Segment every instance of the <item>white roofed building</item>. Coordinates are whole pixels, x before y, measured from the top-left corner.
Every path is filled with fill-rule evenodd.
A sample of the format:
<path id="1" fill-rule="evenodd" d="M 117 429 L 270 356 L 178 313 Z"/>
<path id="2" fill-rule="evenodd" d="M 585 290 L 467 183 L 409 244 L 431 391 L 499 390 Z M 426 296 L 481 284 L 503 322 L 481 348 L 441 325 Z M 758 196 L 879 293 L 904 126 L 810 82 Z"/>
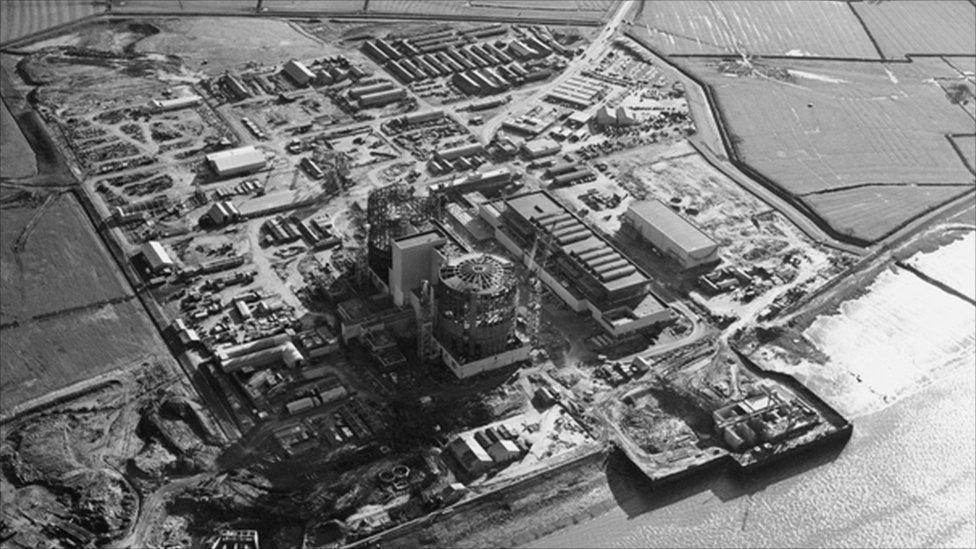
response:
<path id="1" fill-rule="evenodd" d="M 234 204 L 228 201 L 221 201 L 213 204 L 209 210 L 204 214 L 203 219 L 206 219 L 212 226 L 221 226 L 235 221 L 241 218 L 240 212 Z"/>
<path id="2" fill-rule="evenodd" d="M 168 268 L 172 268 L 175 263 L 163 246 L 159 241 L 149 241 L 142 247 L 141 252 L 152 272 L 157 273 L 161 272 Z"/>
<path id="3" fill-rule="evenodd" d="M 468 434 L 460 436 L 448 445 L 450 451 L 461 466 L 470 474 L 475 475 L 479 475 L 488 469 L 493 465 L 493 461 L 490 456 L 483 447 Z"/>
<path id="4" fill-rule="evenodd" d="M 561 145 L 557 142 L 550 139 L 537 139 L 530 141 L 526 141 L 521 148 L 524 155 L 530 159 L 535 159 L 559 153 L 561 149 Z"/>
<path id="5" fill-rule="evenodd" d="M 246 146 L 209 154 L 205 157 L 214 170 L 219 176 L 224 177 L 261 170 L 266 166 L 266 160 L 263 152 L 253 146 Z"/>
<path id="6" fill-rule="evenodd" d="M 284 66 L 284 71 L 289 77 L 293 81 L 300 86 L 304 86 L 314 79 L 315 79 L 315 74 L 302 63 L 295 60 L 289 60 Z"/>
<path id="7" fill-rule="evenodd" d="M 157 112 L 162 112 L 176 110 L 196 106 L 203 100 L 199 95 L 188 95 L 170 99 L 153 99 L 150 103 L 150 110 Z"/>
<path id="8" fill-rule="evenodd" d="M 719 261 L 718 244 L 697 227 L 662 202 L 654 200 L 648 201 L 633 202 L 625 213 L 623 219 L 624 223 L 632 228 L 642 237 L 662 252 L 676 260 L 683 268 L 690 269 Z"/>

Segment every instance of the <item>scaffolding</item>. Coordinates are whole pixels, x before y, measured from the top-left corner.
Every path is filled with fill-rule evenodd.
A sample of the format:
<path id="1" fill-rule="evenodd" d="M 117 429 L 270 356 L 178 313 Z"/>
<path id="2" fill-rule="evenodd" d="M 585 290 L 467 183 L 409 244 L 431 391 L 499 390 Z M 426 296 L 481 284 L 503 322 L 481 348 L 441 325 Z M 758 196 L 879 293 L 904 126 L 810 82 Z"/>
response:
<path id="1" fill-rule="evenodd" d="M 368 245 L 368 264 L 375 274 L 387 283 L 389 270 L 392 264 L 391 245 L 392 240 L 409 233 L 412 227 L 417 230 L 428 223 L 436 214 L 436 200 L 429 196 L 416 196 L 412 187 L 405 184 L 394 184 L 374 190 L 369 195 L 367 201 Z"/>

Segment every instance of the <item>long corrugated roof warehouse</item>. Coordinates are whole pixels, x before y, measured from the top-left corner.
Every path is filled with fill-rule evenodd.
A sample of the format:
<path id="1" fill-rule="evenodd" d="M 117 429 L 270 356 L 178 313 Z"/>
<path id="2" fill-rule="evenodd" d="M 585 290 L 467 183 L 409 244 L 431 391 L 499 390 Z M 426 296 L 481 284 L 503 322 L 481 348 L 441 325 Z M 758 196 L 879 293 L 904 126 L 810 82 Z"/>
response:
<path id="1" fill-rule="evenodd" d="M 349 95 L 354 98 L 358 99 L 364 95 L 378 92 L 394 88 L 393 82 L 381 82 L 379 83 L 351 88 L 349 91 Z"/>
<path id="2" fill-rule="evenodd" d="M 378 106 L 397 101 L 406 97 L 406 91 L 402 88 L 397 88 L 364 95 L 360 97 L 360 104 L 363 106 Z"/>
<path id="3" fill-rule="evenodd" d="M 437 156 L 445 160 L 452 160 L 464 156 L 468 156 L 485 153 L 484 146 L 479 143 L 469 143 L 446 149 L 437 151 Z"/>
<path id="4" fill-rule="evenodd" d="M 289 60 L 284 66 L 284 70 L 289 77 L 298 85 L 303 86 L 315 78 L 314 73 L 307 68 L 303 63 L 295 60 Z"/>
<path id="5" fill-rule="evenodd" d="M 574 258 L 586 272 L 591 273 L 608 292 L 614 292 L 646 283 L 648 279 L 635 265 L 544 192 L 535 192 L 509 199 L 504 203 L 523 218 L 551 235 L 567 256 Z M 601 256 L 613 257 L 614 262 L 618 262 L 612 270 L 607 270 L 605 264 L 601 264 L 599 260 Z M 567 220 L 572 220 L 569 224 L 561 223 Z M 597 251 L 600 255 L 591 255 Z"/>

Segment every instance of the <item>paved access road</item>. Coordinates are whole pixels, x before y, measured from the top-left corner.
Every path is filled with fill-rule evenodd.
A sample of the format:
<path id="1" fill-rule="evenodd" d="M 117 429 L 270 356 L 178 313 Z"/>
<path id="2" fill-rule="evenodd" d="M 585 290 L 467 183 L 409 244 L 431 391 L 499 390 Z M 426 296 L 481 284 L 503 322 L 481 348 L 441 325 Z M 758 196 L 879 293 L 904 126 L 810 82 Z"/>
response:
<path id="1" fill-rule="evenodd" d="M 483 142 L 488 143 L 501 126 L 502 122 L 511 117 L 514 111 L 520 109 L 522 105 L 542 98 L 545 94 L 576 75 L 587 67 L 589 63 L 599 58 L 605 51 L 611 47 L 617 28 L 637 0 L 623 0 L 598 35 L 585 50 L 583 54 L 572 60 L 559 76 L 547 84 L 537 88 L 534 93 L 501 111 L 486 122 L 482 128 L 481 137 Z"/>

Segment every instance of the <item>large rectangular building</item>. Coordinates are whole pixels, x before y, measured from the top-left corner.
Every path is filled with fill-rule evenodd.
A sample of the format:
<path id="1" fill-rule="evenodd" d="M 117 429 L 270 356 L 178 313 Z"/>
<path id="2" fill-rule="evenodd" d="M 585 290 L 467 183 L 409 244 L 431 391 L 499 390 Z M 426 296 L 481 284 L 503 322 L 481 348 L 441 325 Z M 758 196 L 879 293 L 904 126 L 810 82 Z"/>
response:
<path id="1" fill-rule="evenodd" d="M 386 81 L 368 85 L 355 87 L 349 89 L 349 94 L 351 98 L 360 99 L 362 96 L 387 90 L 394 88 L 393 82 Z"/>
<path id="2" fill-rule="evenodd" d="M 406 98 L 406 91 L 402 88 L 396 88 L 362 95 L 359 99 L 360 107 L 377 107 L 401 100 Z"/>
<path id="3" fill-rule="evenodd" d="M 161 272 L 165 269 L 174 267 L 175 263 L 163 246 L 159 241 L 148 241 L 142 248 L 141 252 L 152 272 Z"/>
<path id="4" fill-rule="evenodd" d="M 483 145 L 479 143 L 469 143 L 437 151 L 436 156 L 442 160 L 452 160 L 463 157 L 484 154 L 485 150 Z"/>
<path id="5" fill-rule="evenodd" d="M 718 244 L 697 227 L 666 205 L 657 200 L 633 202 L 624 214 L 624 223 L 630 227 L 656 248 L 675 260 L 686 270 L 710 264 L 719 261 Z"/>
<path id="6" fill-rule="evenodd" d="M 153 99 L 150 104 L 150 109 L 154 112 L 166 112 L 195 106 L 201 103 L 202 99 L 199 95 L 194 94 L 170 99 Z"/>
<path id="7" fill-rule="evenodd" d="M 293 82 L 300 86 L 305 86 L 315 78 L 315 74 L 302 63 L 295 60 L 290 60 L 283 67 L 284 71 Z"/>
<path id="8" fill-rule="evenodd" d="M 561 145 L 553 140 L 549 139 L 535 139 L 537 140 L 526 141 L 521 148 L 524 155 L 529 159 L 536 159 L 552 155 L 559 153 L 561 149 Z"/>
<path id="9" fill-rule="evenodd" d="M 431 194 L 436 194 L 448 192 L 461 193 L 465 193 L 473 191 L 493 192 L 507 185 L 512 182 L 514 175 L 508 168 L 503 167 L 497 169 L 485 172 L 478 172 L 443 183 L 432 185 L 429 188 Z"/>
<path id="10" fill-rule="evenodd" d="M 529 267 L 539 266 L 538 274 L 541 280 L 571 308 L 578 312 L 589 311 L 593 317 L 608 333 L 617 336 L 669 320 L 673 315 L 666 305 L 650 292 L 647 274 L 545 191 L 534 191 L 491 204 L 498 215 L 483 215 L 491 209 L 482 208 L 482 217 L 495 228 L 495 238 Z"/>
<path id="11" fill-rule="evenodd" d="M 252 146 L 248 146 L 212 153 L 206 156 L 207 161 L 219 176 L 224 177 L 261 170 L 266 167 L 266 161 L 263 152 Z"/>

